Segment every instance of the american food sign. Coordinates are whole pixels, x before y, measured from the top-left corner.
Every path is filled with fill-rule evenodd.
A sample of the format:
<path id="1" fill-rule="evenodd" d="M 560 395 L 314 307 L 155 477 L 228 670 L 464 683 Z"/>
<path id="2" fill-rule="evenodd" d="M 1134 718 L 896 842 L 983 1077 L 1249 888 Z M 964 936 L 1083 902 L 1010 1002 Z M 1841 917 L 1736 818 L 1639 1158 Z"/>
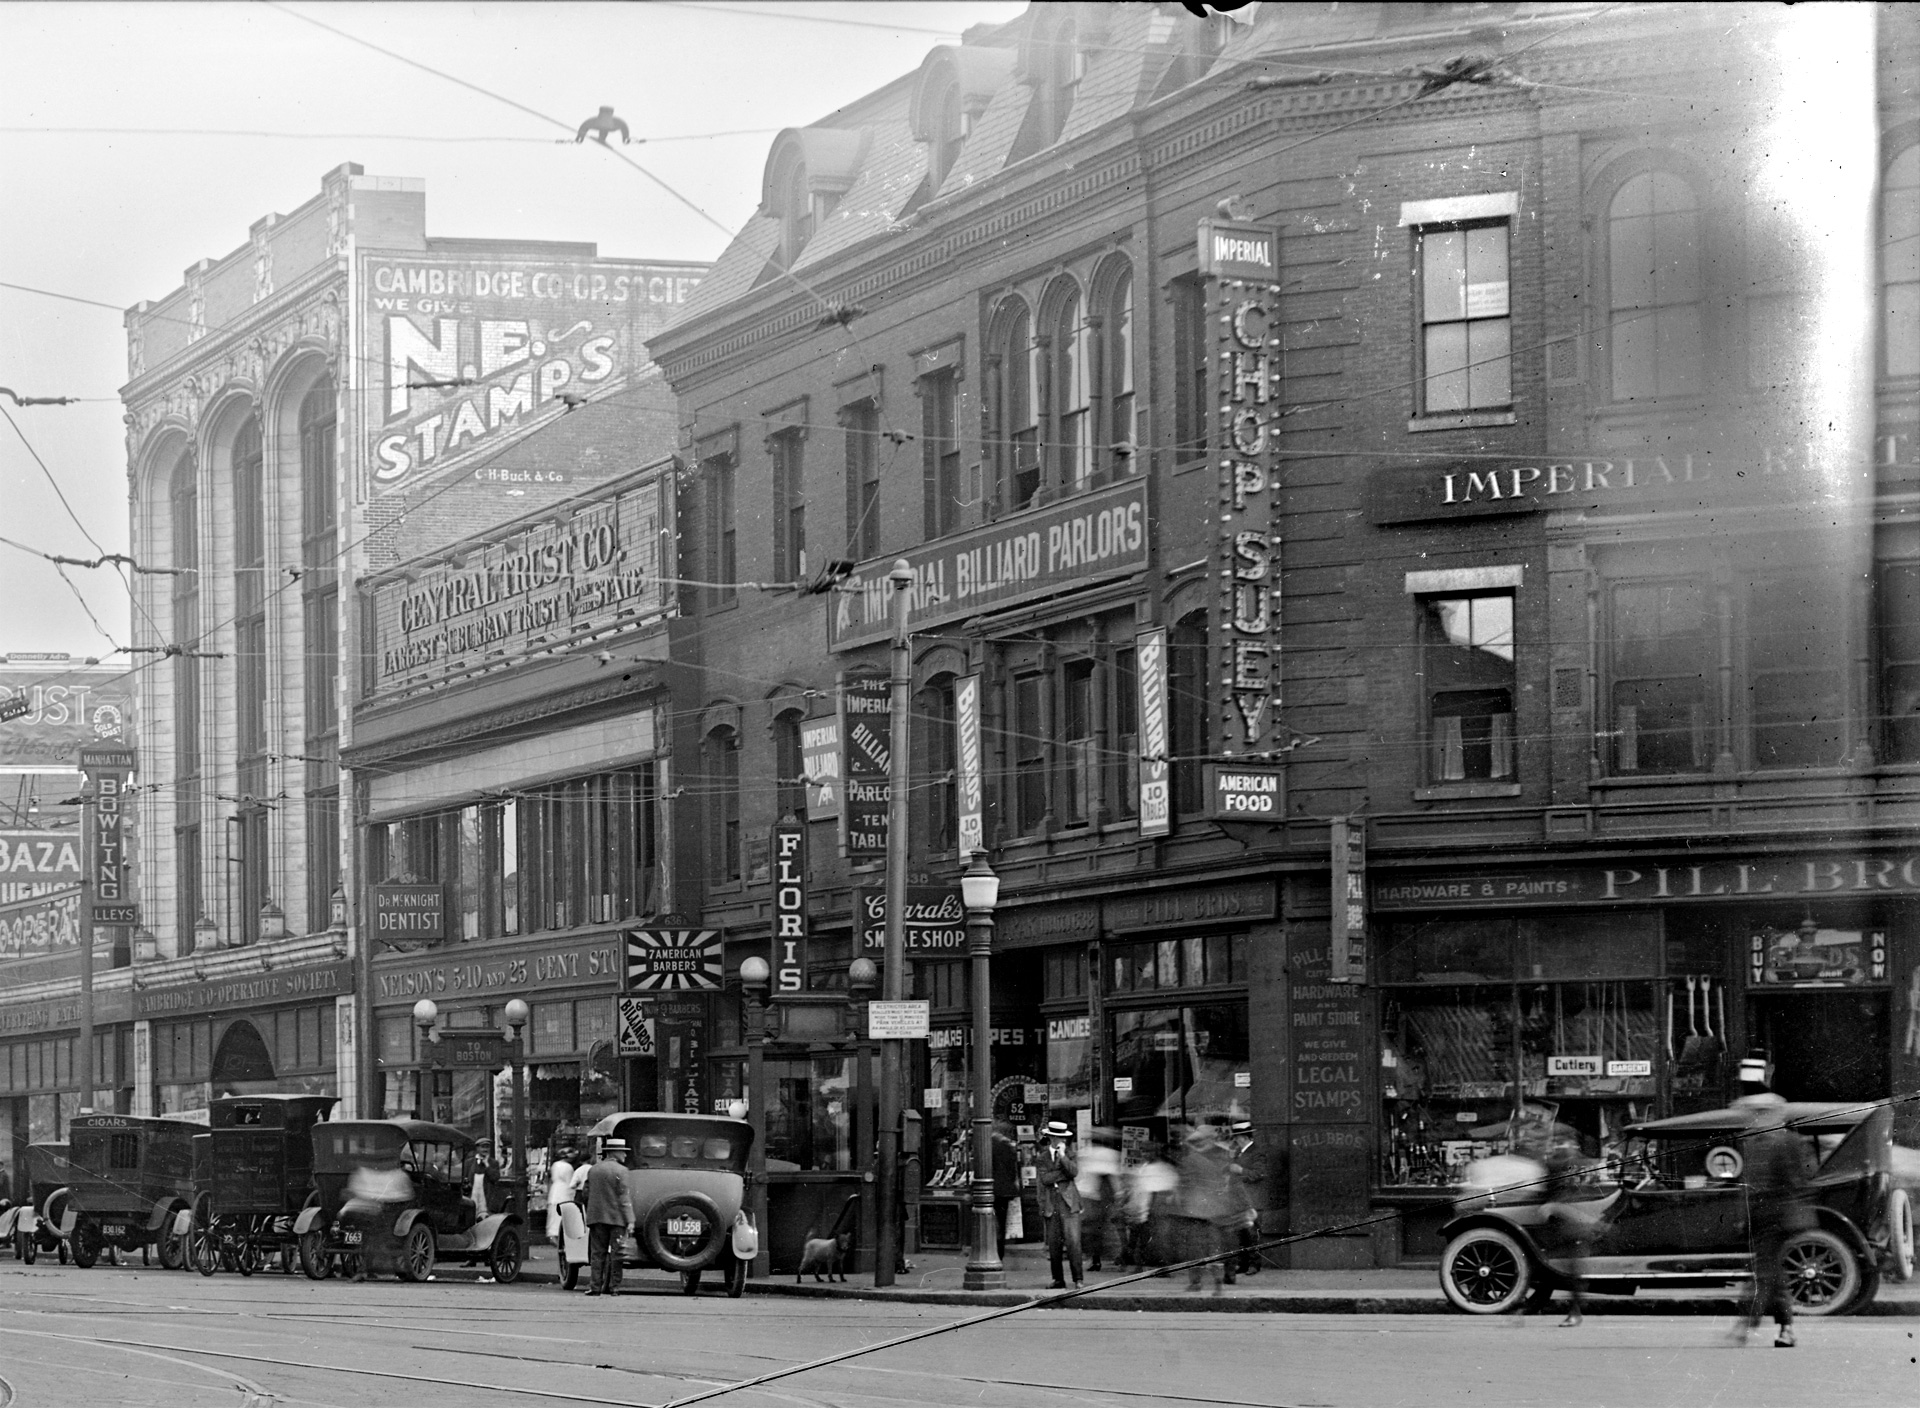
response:
<path id="1" fill-rule="evenodd" d="M 699 282 L 703 266 L 641 264 L 613 259 L 370 253 L 361 255 L 358 355 L 367 372 L 362 393 L 363 459 L 376 494 L 444 475 L 507 443 L 651 368 L 643 344 L 677 314 Z"/>

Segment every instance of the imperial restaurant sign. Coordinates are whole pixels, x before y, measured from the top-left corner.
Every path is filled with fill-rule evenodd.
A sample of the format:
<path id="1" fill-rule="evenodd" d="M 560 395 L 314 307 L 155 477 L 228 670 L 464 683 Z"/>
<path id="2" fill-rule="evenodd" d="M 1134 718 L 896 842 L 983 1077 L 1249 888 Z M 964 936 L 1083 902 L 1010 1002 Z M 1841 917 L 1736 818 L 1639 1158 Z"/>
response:
<path id="1" fill-rule="evenodd" d="M 910 550 L 904 555 L 915 576 L 909 591 L 908 625 L 922 629 L 1145 569 L 1149 562 L 1147 485 L 1136 477 L 1095 492 L 1021 514 Z M 863 563 L 829 599 L 830 648 L 837 651 L 890 639 L 893 587 L 888 576 L 895 558 Z"/>
<path id="2" fill-rule="evenodd" d="M 374 631 L 367 688 L 372 696 L 407 694 L 489 665 L 516 660 L 538 642 L 554 643 L 666 615 L 670 600 L 661 566 L 662 535 L 670 530 L 670 475 L 662 472 L 623 492 L 587 504 L 568 517 L 524 525 L 453 560 L 406 575 L 392 575 L 370 587 Z"/>
<path id="3" fill-rule="evenodd" d="M 1685 858 L 1624 862 L 1602 867 L 1560 867 L 1521 871 L 1477 871 L 1467 868 L 1452 873 L 1375 879 L 1371 891 L 1375 909 L 1492 908 L 1594 904 L 1670 903 L 1718 899 L 1802 899 L 1872 895 L 1920 895 L 1920 849 L 1862 855 L 1696 861 Z"/>

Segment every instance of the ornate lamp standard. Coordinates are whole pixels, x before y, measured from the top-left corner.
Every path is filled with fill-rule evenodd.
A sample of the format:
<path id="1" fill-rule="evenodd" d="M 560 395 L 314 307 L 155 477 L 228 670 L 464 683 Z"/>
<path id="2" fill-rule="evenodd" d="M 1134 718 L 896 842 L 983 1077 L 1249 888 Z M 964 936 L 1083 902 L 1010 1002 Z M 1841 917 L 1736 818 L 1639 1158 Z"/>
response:
<path id="1" fill-rule="evenodd" d="M 504 1017 L 511 1033 L 507 1052 L 512 1074 L 512 1113 L 514 1145 L 517 1159 L 515 1197 L 515 1210 L 524 1225 L 527 1217 L 529 1167 L 525 1075 L 525 1046 L 522 1032 L 530 1017 L 530 1010 L 525 1000 L 515 997 L 505 1004 Z"/>
<path id="2" fill-rule="evenodd" d="M 416 1078 L 416 1117 L 432 1120 L 434 1112 L 434 1074 L 437 1068 L 438 1047 L 434 1029 L 439 1015 L 437 1004 L 430 998 L 423 997 L 415 1003 L 411 1013 L 420 1033 L 420 1056 Z"/>
<path id="3" fill-rule="evenodd" d="M 965 1290 L 1005 1289 L 1007 1282 L 998 1251 L 998 1235 L 994 1213 L 991 1076 L 990 956 L 1000 880 L 987 864 L 984 852 L 975 852 L 970 866 L 961 878 L 971 969 L 973 1033 L 970 1067 L 973 1115 L 973 1165 L 971 1185 L 971 1249 L 962 1284 Z"/>
<path id="4" fill-rule="evenodd" d="M 746 1036 L 748 1050 L 747 1115 L 752 1133 L 750 1159 L 750 1204 L 760 1248 L 750 1272 L 756 1276 L 766 1276 L 770 1267 L 770 1230 L 767 1222 L 768 1200 L 765 1147 L 767 1103 L 765 1089 L 764 1053 L 771 974 L 771 968 L 767 960 L 755 954 L 742 960 L 739 976 L 747 999 Z"/>

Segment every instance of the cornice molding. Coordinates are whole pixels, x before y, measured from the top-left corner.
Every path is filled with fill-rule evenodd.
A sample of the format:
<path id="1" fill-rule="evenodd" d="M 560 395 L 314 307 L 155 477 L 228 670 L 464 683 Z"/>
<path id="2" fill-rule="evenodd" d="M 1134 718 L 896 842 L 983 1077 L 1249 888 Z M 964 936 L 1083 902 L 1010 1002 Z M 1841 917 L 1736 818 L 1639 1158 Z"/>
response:
<path id="1" fill-rule="evenodd" d="M 520 703 L 481 709 L 461 718 L 382 741 L 341 749 L 341 767 L 352 769 L 384 764 L 433 752 L 629 696 L 658 692 L 668 686 L 665 668 L 633 671 L 631 681 L 615 677 L 548 694 Z M 362 711 L 362 726 L 379 715 Z"/>

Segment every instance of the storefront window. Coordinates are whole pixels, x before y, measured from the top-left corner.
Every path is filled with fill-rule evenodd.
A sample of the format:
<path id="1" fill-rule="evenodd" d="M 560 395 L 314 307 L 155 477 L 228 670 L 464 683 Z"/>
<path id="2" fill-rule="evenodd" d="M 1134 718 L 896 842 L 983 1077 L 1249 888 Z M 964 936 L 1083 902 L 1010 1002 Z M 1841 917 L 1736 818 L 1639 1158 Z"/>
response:
<path id="1" fill-rule="evenodd" d="M 829 1172 L 850 1170 L 854 1166 L 851 1131 L 853 1062 L 850 1058 L 833 1056 L 807 1059 L 767 1059 L 764 1072 L 768 1094 L 766 1137 L 767 1168 L 771 1171 Z"/>
<path id="2" fill-rule="evenodd" d="M 1114 1012 L 1109 1019 L 1118 1120 L 1124 1125 L 1149 1125 L 1155 1140 L 1164 1140 L 1168 1123 L 1191 1124 L 1248 1119 L 1251 1098 L 1247 1009 L 1244 1001 L 1203 1005 L 1158 1007 Z"/>

